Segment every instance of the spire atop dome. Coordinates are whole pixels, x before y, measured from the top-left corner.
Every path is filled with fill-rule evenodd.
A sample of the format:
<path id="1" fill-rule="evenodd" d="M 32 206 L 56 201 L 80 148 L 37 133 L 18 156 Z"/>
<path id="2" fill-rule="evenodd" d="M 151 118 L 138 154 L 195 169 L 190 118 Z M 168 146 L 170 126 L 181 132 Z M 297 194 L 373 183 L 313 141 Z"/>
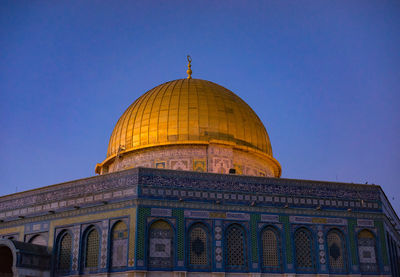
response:
<path id="1" fill-rule="evenodd" d="M 187 73 L 188 74 L 187 79 L 191 79 L 192 78 L 191 76 L 192 72 L 191 67 L 191 63 L 192 59 L 190 55 L 187 55 L 188 64 L 188 68 Z"/>

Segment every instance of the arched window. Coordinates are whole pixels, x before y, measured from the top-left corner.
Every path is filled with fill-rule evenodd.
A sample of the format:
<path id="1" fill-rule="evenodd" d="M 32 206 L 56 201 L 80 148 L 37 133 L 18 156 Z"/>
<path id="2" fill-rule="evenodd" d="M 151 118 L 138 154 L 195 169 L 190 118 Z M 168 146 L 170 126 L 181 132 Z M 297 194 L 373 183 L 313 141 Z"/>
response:
<path id="1" fill-rule="evenodd" d="M 100 240 L 99 234 L 97 230 L 94 226 L 90 227 L 89 227 L 85 233 L 84 238 L 85 238 L 83 248 L 83 270 L 86 272 L 90 271 L 94 271 L 98 266 L 99 264 Z"/>
<path id="2" fill-rule="evenodd" d="M 264 270 L 269 271 L 277 271 L 281 269 L 281 253 L 280 240 L 277 232 L 274 228 L 270 227 L 266 227 L 261 234 L 261 241 L 262 245 L 261 249 L 262 253 L 262 266 Z"/>
<path id="3" fill-rule="evenodd" d="M 149 231 L 149 236 L 148 259 L 148 266 L 151 268 L 170 268 L 174 266 L 174 253 L 173 240 L 174 234 L 173 230 L 171 226 L 168 222 L 162 220 L 158 220 L 151 225 Z"/>
<path id="4" fill-rule="evenodd" d="M 342 233 L 336 230 L 330 230 L 327 235 L 328 256 L 329 258 L 329 271 L 332 273 L 341 273 L 346 272 L 347 266 L 347 257 L 345 243 Z"/>
<path id="5" fill-rule="evenodd" d="M 204 224 L 199 223 L 192 225 L 189 231 L 188 242 L 189 255 L 188 256 L 188 263 L 191 268 L 209 268 L 211 264 L 210 254 L 210 249 L 209 232 L 207 227 Z"/>
<path id="6" fill-rule="evenodd" d="M 58 243 L 57 260 L 57 272 L 67 272 L 71 271 L 72 257 L 72 237 L 70 233 L 66 231 L 64 231 L 64 232 L 60 234 Z"/>
<path id="7" fill-rule="evenodd" d="M 235 224 L 231 224 L 227 229 L 225 235 L 225 263 L 227 270 L 247 270 L 246 243 L 246 236 L 245 231 L 241 225 Z"/>
<path id="8" fill-rule="evenodd" d="M 368 230 L 362 230 L 358 235 L 358 249 L 360 264 L 360 272 L 379 272 L 377 257 L 376 245 L 375 238 L 372 232 Z"/>
<path id="9" fill-rule="evenodd" d="M 314 249 L 314 245 L 311 232 L 305 228 L 299 228 L 295 233 L 294 237 L 295 247 L 296 263 L 296 267 L 297 271 L 304 272 L 314 272 L 316 268 L 315 263 L 315 259 L 314 255 L 315 253 Z"/>
<path id="10" fill-rule="evenodd" d="M 128 242 L 127 244 L 128 232 L 127 227 L 125 223 L 121 221 L 119 221 L 113 226 L 111 236 L 111 267 L 115 268 L 128 266 L 127 265 L 127 248 Z"/>
<path id="11" fill-rule="evenodd" d="M 30 239 L 29 242 L 29 243 L 38 245 L 47 246 L 47 242 L 45 238 L 41 235 L 36 235 Z"/>

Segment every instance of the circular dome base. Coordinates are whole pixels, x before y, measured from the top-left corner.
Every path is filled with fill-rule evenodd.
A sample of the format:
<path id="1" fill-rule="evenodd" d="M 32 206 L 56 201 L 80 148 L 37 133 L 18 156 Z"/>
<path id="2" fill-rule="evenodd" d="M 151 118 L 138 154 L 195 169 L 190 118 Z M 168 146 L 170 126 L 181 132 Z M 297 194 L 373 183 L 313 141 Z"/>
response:
<path id="1" fill-rule="evenodd" d="M 181 144 L 159 145 L 122 153 L 119 155 L 107 160 L 102 164 L 98 164 L 96 169 L 98 174 L 104 174 L 136 167 L 142 167 L 205 172 L 209 172 L 226 174 L 231 173 L 255 176 L 277 177 L 280 176 L 280 167 L 278 162 L 259 151 L 255 151 L 251 149 L 229 145 L 215 141 L 208 144 L 188 142 L 188 144 Z"/>

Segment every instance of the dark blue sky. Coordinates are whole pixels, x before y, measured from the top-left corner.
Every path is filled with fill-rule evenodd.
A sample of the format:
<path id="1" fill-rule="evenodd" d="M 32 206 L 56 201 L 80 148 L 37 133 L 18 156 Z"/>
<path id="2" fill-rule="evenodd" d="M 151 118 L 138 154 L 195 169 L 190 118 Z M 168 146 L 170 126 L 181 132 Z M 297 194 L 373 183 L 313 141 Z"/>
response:
<path id="1" fill-rule="evenodd" d="M 137 97 L 158 84 L 186 76 L 186 54 L 192 54 L 193 77 L 213 81 L 235 92 L 255 110 L 268 130 L 275 156 L 282 165 L 282 177 L 380 184 L 399 213 L 400 205 L 400 1 L 272 1 L 49 1 L 1 1 L 0 9 L 0 195 L 16 192 L 94 175 L 95 164 L 105 158 L 109 136 L 120 115 Z"/>

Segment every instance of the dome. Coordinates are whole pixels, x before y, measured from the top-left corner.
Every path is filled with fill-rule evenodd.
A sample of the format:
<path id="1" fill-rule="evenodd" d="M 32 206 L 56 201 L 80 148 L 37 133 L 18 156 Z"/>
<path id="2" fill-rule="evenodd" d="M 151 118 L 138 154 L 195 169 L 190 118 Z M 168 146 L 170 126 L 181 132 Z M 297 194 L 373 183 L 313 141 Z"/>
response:
<path id="1" fill-rule="evenodd" d="M 171 81 L 160 85 L 148 91 L 131 104 L 119 119 L 113 131 L 109 142 L 106 161 L 97 165 L 96 172 L 100 173 L 102 168 L 118 158 L 134 152 L 141 153 L 145 150 L 165 148 L 169 146 L 180 147 L 212 145 L 219 145 L 253 154 L 270 164 L 272 175 L 276 177 L 280 176 L 280 164 L 272 157 L 272 150 L 268 134 L 263 124 L 254 111 L 240 98 L 228 89 L 209 81 L 189 78 Z"/>

